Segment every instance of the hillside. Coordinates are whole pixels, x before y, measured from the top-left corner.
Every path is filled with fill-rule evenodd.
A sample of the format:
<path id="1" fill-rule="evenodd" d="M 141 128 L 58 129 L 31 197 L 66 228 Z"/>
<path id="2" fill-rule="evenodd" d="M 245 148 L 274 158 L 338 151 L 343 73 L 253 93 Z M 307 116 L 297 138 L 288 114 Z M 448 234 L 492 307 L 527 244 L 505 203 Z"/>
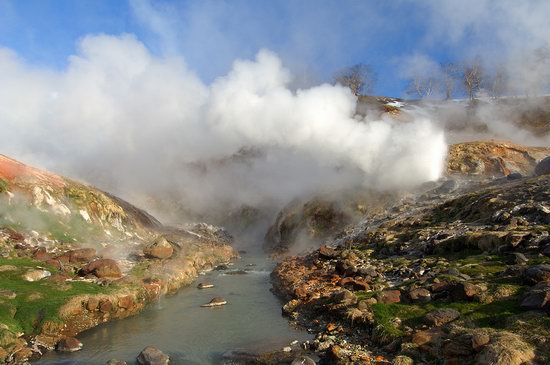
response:
<path id="1" fill-rule="evenodd" d="M 161 295 L 172 292 L 193 280 L 199 272 L 237 256 L 230 246 L 231 238 L 224 230 L 205 224 L 197 224 L 179 228 L 166 227 L 150 215 L 127 202 L 95 188 L 24 164 L 4 156 L 0 156 L 0 359 L 9 363 L 20 363 L 39 356 L 43 351 L 62 346 L 75 335 L 100 323 L 135 314 Z"/>
<path id="2" fill-rule="evenodd" d="M 283 311 L 290 319 L 317 334 L 312 347 L 323 356 L 322 364 L 378 364 L 383 361 L 399 364 L 497 364 L 501 365 L 544 364 L 550 362 L 550 324 L 547 317 L 550 312 L 550 242 L 547 229 L 550 222 L 549 191 L 550 175 L 536 176 L 476 180 L 416 196 L 400 202 L 399 206 L 382 214 L 365 215 L 360 223 L 349 225 L 320 248 L 301 257 L 288 257 L 272 273 L 273 289 L 286 300 Z M 456 149 L 470 151 L 472 146 Z M 486 169 L 490 176 L 494 169 Z"/>
<path id="3" fill-rule="evenodd" d="M 268 252 L 277 253 L 293 252 L 297 253 L 311 247 L 317 247 L 327 239 L 333 238 L 347 226 L 368 217 L 381 216 L 389 213 L 393 209 L 403 209 L 403 204 L 407 204 L 411 193 L 390 192 L 382 193 L 365 189 L 352 192 L 348 191 L 332 196 L 316 197 L 310 200 L 296 200 L 288 204 L 278 215 L 266 234 L 264 247 Z M 448 153 L 446 170 L 442 181 L 427 184 L 414 193 L 433 195 L 455 193 L 467 189 L 470 184 L 511 176 L 531 176 L 538 161 L 550 154 L 550 147 L 528 147 L 508 142 L 492 141 L 479 141 L 460 143 L 451 145 Z"/>

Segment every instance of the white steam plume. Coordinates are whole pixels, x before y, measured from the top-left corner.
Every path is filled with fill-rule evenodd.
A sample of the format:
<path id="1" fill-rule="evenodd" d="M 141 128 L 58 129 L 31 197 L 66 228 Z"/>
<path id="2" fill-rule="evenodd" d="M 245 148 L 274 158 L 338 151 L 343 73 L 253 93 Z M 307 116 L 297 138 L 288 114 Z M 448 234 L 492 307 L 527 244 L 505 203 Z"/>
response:
<path id="1" fill-rule="evenodd" d="M 235 208 L 241 205 L 284 204 L 294 197 L 326 190 L 363 185 L 380 189 L 400 189 L 438 178 L 442 171 L 446 148 L 443 134 L 428 119 L 417 119 L 409 124 L 390 120 L 368 121 L 354 119 L 355 97 L 344 87 L 322 85 L 305 90 L 291 91 L 288 86 L 292 77 L 275 54 L 262 50 L 253 61 L 235 60 L 231 72 L 206 86 L 189 70 L 181 57 L 155 57 L 132 35 L 115 36 L 99 35 L 82 38 L 77 55 L 70 57 L 66 70 L 62 72 L 32 68 L 7 49 L 0 49 L 0 119 L 4 153 L 82 179 L 126 196 L 142 195 L 181 201 L 196 212 L 205 213 L 222 205 Z"/>

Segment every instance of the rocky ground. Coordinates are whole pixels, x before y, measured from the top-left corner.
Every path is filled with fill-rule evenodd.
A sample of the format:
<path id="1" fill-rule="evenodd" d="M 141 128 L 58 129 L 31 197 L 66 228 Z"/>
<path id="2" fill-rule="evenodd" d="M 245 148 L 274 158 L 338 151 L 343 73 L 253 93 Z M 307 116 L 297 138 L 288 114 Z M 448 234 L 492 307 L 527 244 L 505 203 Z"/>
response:
<path id="1" fill-rule="evenodd" d="M 83 345 L 73 337 L 83 331 L 104 322 L 133 315 L 163 294 L 170 293 L 191 282 L 201 270 L 207 270 L 236 256 L 236 252 L 230 247 L 231 237 L 224 230 L 205 224 L 197 224 L 175 228 L 166 227 L 145 212 L 118 198 L 91 187 L 23 164 L 4 156 L 0 156 L 0 363 L 25 363 L 30 359 L 35 359 L 47 350 L 76 351 Z"/>
<path id="2" fill-rule="evenodd" d="M 380 213 L 366 214 L 361 222 L 344 227 L 340 233 L 326 239 L 327 245 L 304 256 L 287 258 L 278 265 L 272 274 L 274 291 L 287 301 L 282 310 L 290 319 L 317 335 L 309 347 L 320 355 L 322 364 L 490 364 L 509 365 L 550 363 L 550 239 L 548 233 L 550 222 L 550 177 L 549 160 L 536 167 L 539 176 L 532 176 L 540 153 L 546 153 L 546 148 L 526 151 L 523 147 L 493 142 L 451 147 L 448 180 L 421 194 L 403 197 L 400 202 Z M 468 159 L 458 158 L 467 151 Z M 460 180 L 456 180 L 457 172 L 461 173 Z"/>

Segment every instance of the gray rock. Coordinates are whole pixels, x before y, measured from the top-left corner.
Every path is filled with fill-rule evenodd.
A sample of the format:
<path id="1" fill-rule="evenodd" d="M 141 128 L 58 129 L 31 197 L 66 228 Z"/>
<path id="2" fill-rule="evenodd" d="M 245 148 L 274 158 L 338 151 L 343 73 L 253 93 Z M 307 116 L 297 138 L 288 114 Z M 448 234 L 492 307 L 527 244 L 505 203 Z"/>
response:
<path id="1" fill-rule="evenodd" d="M 74 352 L 78 351 L 82 349 L 83 345 L 78 339 L 72 337 L 69 337 L 62 339 L 58 342 L 56 346 L 56 350 L 60 352 Z"/>
<path id="2" fill-rule="evenodd" d="M 522 174 L 517 172 L 514 172 L 509 174 L 505 177 L 509 180 L 515 180 L 520 179 L 524 176 Z"/>
<path id="3" fill-rule="evenodd" d="M 546 264 L 540 264 L 542 265 L 537 265 L 529 267 L 524 273 L 525 278 L 528 283 L 533 284 L 550 281 L 550 265 Z"/>
<path id="4" fill-rule="evenodd" d="M 153 347 L 148 346 L 139 354 L 136 360 L 139 365 L 167 365 L 169 362 L 169 357 L 161 351 Z"/>
<path id="5" fill-rule="evenodd" d="M 31 270 L 27 272 L 23 275 L 23 279 L 26 281 L 33 282 L 38 281 L 46 277 L 51 276 L 51 272 L 50 272 L 46 270 L 39 269 L 35 269 L 37 270 Z"/>
<path id="6" fill-rule="evenodd" d="M 454 309 L 448 308 L 438 309 L 427 314 L 424 319 L 427 324 L 435 326 L 440 326 L 446 324 L 455 320 L 460 317 L 460 313 Z"/>
<path id="7" fill-rule="evenodd" d="M 538 163 L 535 168 L 535 175 L 539 176 L 542 175 L 550 174 L 550 156 L 549 156 L 545 158 Z"/>
<path id="8" fill-rule="evenodd" d="M 429 290 L 422 288 L 415 288 L 417 289 L 412 289 L 409 293 L 410 300 L 416 303 L 425 303 L 430 301 L 431 299 L 431 294 Z"/>
<path id="9" fill-rule="evenodd" d="M 528 261 L 527 257 L 522 253 L 518 252 L 512 252 L 507 258 L 507 263 L 511 265 L 522 265 L 527 263 Z"/>

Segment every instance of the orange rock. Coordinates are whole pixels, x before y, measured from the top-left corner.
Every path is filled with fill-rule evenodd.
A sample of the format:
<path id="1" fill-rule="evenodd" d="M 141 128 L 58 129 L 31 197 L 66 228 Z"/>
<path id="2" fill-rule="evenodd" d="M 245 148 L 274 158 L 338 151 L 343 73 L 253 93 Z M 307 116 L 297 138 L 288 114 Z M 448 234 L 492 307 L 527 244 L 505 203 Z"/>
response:
<path id="1" fill-rule="evenodd" d="M 327 331 L 329 332 L 333 332 L 337 328 L 336 324 L 332 323 L 328 323 L 326 327 Z"/>

